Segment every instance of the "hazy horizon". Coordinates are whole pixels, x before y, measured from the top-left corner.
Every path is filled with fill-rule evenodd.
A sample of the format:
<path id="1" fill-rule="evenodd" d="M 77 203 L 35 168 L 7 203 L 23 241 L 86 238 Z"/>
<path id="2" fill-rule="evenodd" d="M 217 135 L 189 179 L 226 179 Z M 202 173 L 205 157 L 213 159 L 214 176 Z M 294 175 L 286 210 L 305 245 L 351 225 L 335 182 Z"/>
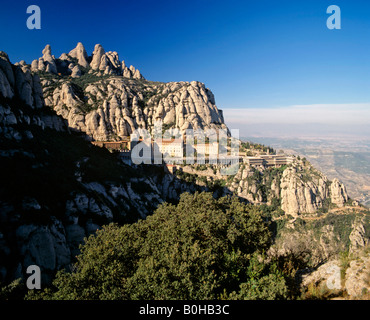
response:
<path id="1" fill-rule="evenodd" d="M 298 105 L 276 108 L 256 108 L 224 109 L 223 111 L 225 122 L 230 129 L 239 129 L 239 136 L 286 137 L 318 137 L 325 138 L 342 136 L 345 137 L 368 138 L 370 135 L 370 103 L 364 103 L 360 104 L 328 104 L 306 105 Z"/>

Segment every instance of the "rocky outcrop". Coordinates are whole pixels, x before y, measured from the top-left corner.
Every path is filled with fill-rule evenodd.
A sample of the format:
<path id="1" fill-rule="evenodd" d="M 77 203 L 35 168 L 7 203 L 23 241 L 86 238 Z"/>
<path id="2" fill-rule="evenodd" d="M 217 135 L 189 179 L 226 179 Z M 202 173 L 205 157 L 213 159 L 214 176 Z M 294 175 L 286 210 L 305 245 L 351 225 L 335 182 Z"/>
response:
<path id="1" fill-rule="evenodd" d="M 80 41 L 75 48 L 68 53 L 64 53 L 57 59 L 51 54 L 51 45 L 46 45 L 42 52 L 43 56 L 36 60 L 33 60 L 30 67 L 31 71 L 35 72 L 39 71 L 54 74 L 59 74 L 63 76 L 67 76 L 72 74 L 72 69 L 76 66 L 84 69 L 84 71 L 97 76 L 112 75 L 123 76 L 124 78 L 139 79 L 145 79 L 140 72 L 140 71 L 133 66 L 127 67 L 124 61 L 120 62 L 118 53 L 115 51 L 111 51 L 105 52 L 104 48 L 99 44 L 96 44 L 92 56 L 88 56 L 88 55 L 83 45 Z"/>
<path id="2" fill-rule="evenodd" d="M 79 65 L 85 68 L 89 68 L 89 64 L 87 60 L 88 58 L 88 56 L 84 47 L 82 43 L 80 41 L 75 48 L 69 52 L 69 56 L 73 58 L 76 58 Z"/>
<path id="3" fill-rule="evenodd" d="M 125 166 L 114 155 L 102 154 L 99 148 L 71 133 L 65 120 L 43 104 L 40 80 L 37 74 L 32 75 L 27 65 L 22 61 L 16 65 L 11 64 L 6 54 L 0 52 L 0 137 L 2 145 L 0 160 L 3 167 L 2 182 L 0 189 L 0 282 L 7 282 L 26 275 L 28 265 L 35 264 L 41 268 L 42 280 L 44 285 L 50 282 L 57 270 L 70 267 L 79 251 L 79 246 L 85 237 L 96 231 L 100 226 L 114 221 L 128 222 L 147 217 L 163 199 L 154 182 L 133 169 Z M 64 84 L 61 91 L 61 101 L 71 106 L 78 102 L 78 98 L 73 92 L 72 88 Z M 105 170 L 103 175 L 99 174 L 102 165 L 108 162 L 109 170 Z M 113 167 L 115 174 L 108 176 Z M 49 50 L 44 50 L 46 57 Z M 75 118 L 77 126 L 79 120 Z"/>
<path id="4" fill-rule="evenodd" d="M 5 98 L 12 98 L 16 95 L 29 106 L 37 109 L 43 107 L 44 103 L 43 94 L 39 76 L 35 74 L 33 76 L 24 61 L 22 61 L 14 66 L 14 71 L 8 57 L 4 52 L 0 52 L 0 94 Z"/>
<path id="5" fill-rule="evenodd" d="M 314 169 L 313 167 L 298 163 L 296 163 L 286 169 L 283 174 L 280 185 L 281 193 L 281 208 L 288 214 L 295 216 L 301 213 L 314 213 L 320 208 L 322 208 L 325 200 L 330 198 L 329 202 L 342 207 L 349 199 L 344 186 L 336 178 L 331 182 L 328 181 L 327 177 L 320 172 Z"/>
<path id="6" fill-rule="evenodd" d="M 365 224 L 365 218 L 360 216 L 355 219 L 355 220 L 352 225 L 352 230 L 349 236 L 350 244 L 349 252 L 353 253 L 360 249 L 365 248 L 368 243 L 369 239 L 366 236 L 366 232 L 364 224 Z"/>
<path id="7" fill-rule="evenodd" d="M 145 81 L 138 82 L 134 80 L 145 80 L 138 69 L 133 66 L 127 67 L 124 61 L 120 61 L 117 52 L 113 51 L 106 52 L 100 44 L 95 45 L 92 56 L 88 57 L 83 46 L 80 42 L 75 49 L 55 60 L 51 55 L 50 46 L 46 46 L 43 52 L 42 63 L 32 62 L 31 70 L 55 73 L 54 64 L 57 68 L 57 72 L 63 77 L 44 77 L 41 73 L 41 80 L 46 105 L 52 108 L 67 121 L 70 127 L 87 133 L 94 140 L 119 140 L 130 135 L 135 129 L 140 128 L 152 131 L 155 121 L 161 120 L 165 128 L 176 127 L 183 132 L 187 129 L 227 129 L 221 111 L 216 107 L 213 94 L 204 84 L 196 81 L 190 82 L 176 82 L 164 83 Z M 69 76 L 76 79 L 80 81 L 71 81 Z M 45 69 L 50 64 L 49 70 Z"/>
<path id="8" fill-rule="evenodd" d="M 56 74 L 57 72 L 57 67 L 55 58 L 51 53 L 51 49 L 50 45 L 46 45 L 42 52 L 43 56 L 41 57 L 37 60 L 33 60 L 31 64 L 31 70 L 34 71 L 43 71 L 49 73 Z"/>
<path id="9" fill-rule="evenodd" d="M 232 182 L 229 187 L 231 191 L 235 192 L 238 196 L 246 200 L 251 203 L 262 203 L 266 201 L 262 193 L 262 189 L 259 188 L 260 183 L 263 183 L 260 179 L 260 172 L 257 170 L 249 166 L 242 166 L 234 177 Z"/>
<path id="10" fill-rule="evenodd" d="M 1 51 L 0 52 L 0 92 L 4 98 L 12 98 L 14 95 L 14 89 L 15 79 L 14 75 L 8 56 L 5 52 Z"/>
<path id="11" fill-rule="evenodd" d="M 370 288 L 369 282 L 370 278 L 370 257 L 369 253 L 361 253 L 363 254 L 351 258 L 346 269 L 343 272 L 343 263 L 339 260 L 331 260 L 325 263 L 313 271 L 309 272 L 301 277 L 301 286 L 304 291 L 311 287 L 317 288 L 317 292 L 326 293 L 327 296 L 335 298 L 350 300 L 368 300 L 369 296 Z M 309 299 L 314 297 L 307 295 Z"/>
<path id="12" fill-rule="evenodd" d="M 69 67 L 71 70 L 71 76 L 72 78 L 76 78 L 81 76 L 81 70 L 80 70 L 79 66 L 76 65 L 75 67 L 72 63 Z"/>
<path id="13" fill-rule="evenodd" d="M 205 178 L 211 184 L 216 181 L 223 181 L 224 186 L 222 195 L 233 194 L 253 204 L 263 204 L 272 205 L 277 209 L 279 206 L 285 214 L 295 217 L 302 214 L 316 215 L 319 209 L 323 213 L 334 207 L 339 207 L 335 201 L 338 195 L 338 190 L 340 190 L 342 196 L 343 204 L 349 200 L 344 185 L 337 180 L 330 182 L 325 175 L 314 168 L 308 163 L 293 157 L 294 159 L 291 164 L 281 167 L 274 167 L 256 166 L 245 164 L 240 164 L 238 170 L 234 176 L 224 176 L 220 174 L 220 168 L 214 167 L 208 165 L 204 167 L 202 171 L 197 170 L 197 165 L 193 166 L 180 167 L 179 170 L 194 175 L 197 184 L 201 185 Z"/>
<path id="14" fill-rule="evenodd" d="M 336 178 L 334 178 L 331 184 L 330 188 L 331 202 L 339 207 L 343 207 L 343 206 L 348 200 L 348 195 L 345 186 Z"/>
<path id="15" fill-rule="evenodd" d="M 187 83 L 174 83 L 158 85 L 149 85 L 139 88 L 134 87 L 123 79 L 114 78 L 110 80 L 104 80 L 89 84 L 78 95 L 74 86 L 66 81 L 62 83 L 51 92 L 50 88 L 56 84 L 43 81 L 46 105 L 52 107 L 59 114 L 68 121 L 70 127 L 85 132 L 95 140 L 119 140 L 128 136 L 138 128 L 142 128 L 152 131 L 155 121 L 161 120 L 164 126 L 171 126 L 176 127 L 183 131 L 187 129 L 216 129 L 220 128 L 227 129 L 222 116 L 216 106 L 212 96 L 202 83 L 197 82 Z M 151 97 L 147 99 L 142 92 Z"/>
<path id="16" fill-rule="evenodd" d="M 42 276 L 43 274 L 42 283 L 50 283 L 52 278 L 50 277 L 53 272 L 67 266 L 71 261 L 71 251 L 68 243 L 70 239 L 67 236 L 65 228 L 59 220 L 53 219 L 53 223 L 51 225 L 43 226 L 32 224 L 21 224 L 16 230 L 16 240 L 20 255 L 23 258 L 19 261 L 19 265 L 16 267 L 14 277 L 17 278 L 22 276 L 21 272 L 24 266 L 28 266 L 34 264 L 39 266 L 43 269 Z M 79 238 L 80 243 L 83 241 Z"/>
<path id="17" fill-rule="evenodd" d="M 96 44 L 94 50 L 92 54 L 92 60 L 90 66 L 93 70 L 99 70 L 102 58 L 105 54 L 105 50 L 103 48 L 100 44 Z"/>
<path id="18" fill-rule="evenodd" d="M 105 52 L 104 48 L 100 44 L 96 44 L 93 52 L 92 59 L 90 66 L 92 70 L 98 71 L 97 75 L 108 75 L 112 74 L 119 75 L 123 75 L 127 77 L 132 78 L 132 74 L 124 74 L 126 68 L 124 64 L 122 65 L 119 59 L 118 53 L 114 51 Z"/>
<path id="19" fill-rule="evenodd" d="M 353 260 L 349 262 L 349 266 L 346 270 L 345 275 L 344 286 L 347 293 L 351 299 L 361 299 L 368 300 L 370 291 L 370 256 L 369 252 L 364 254 L 360 255 Z"/>
<path id="20" fill-rule="evenodd" d="M 340 273 L 338 274 L 339 278 L 335 279 L 335 272 L 340 271 L 340 261 L 336 260 L 332 260 L 323 264 L 315 270 L 307 274 L 303 274 L 301 281 L 301 287 L 309 287 L 310 284 L 314 284 L 315 286 L 319 286 L 326 287 L 326 290 L 334 289 L 338 290 L 342 288 L 342 282 L 340 278 Z M 331 281 L 330 277 L 334 280 Z"/>
<path id="21" fill-rule="evenodd" d="M 295 216 L 300 213 L 314 213 L 321 207 L 323 202 L 329 195 L 327 185 L 328 181 L 326 177 L 322 175 L 314 176 L 304 171 L 303 167 L 298 165 L 294 165 L 287 168 L 283 173 L 280 185 L 281 193 L 281 208 L 288 214 Z"/>
<path id="22" fill-rule="evenodd" d="M 283 256 L 292 255 L 306 264 L 309 268 L 316 268 L 321 265 L 338 257 L 338 253 L 346 250 L 346 243 L 348 239 L 341 239 L 339 235 L 334 228 L 333 225 L 327 224 L 323 221 L 322 226 L 317 226 L 315 229 L 297 225 L 294 220 L 286 223 L 283 228 L 279 232 L 279 237 L 275 239 L 274 244 L 270 249 L 270 254 L 277 256 Z"/>

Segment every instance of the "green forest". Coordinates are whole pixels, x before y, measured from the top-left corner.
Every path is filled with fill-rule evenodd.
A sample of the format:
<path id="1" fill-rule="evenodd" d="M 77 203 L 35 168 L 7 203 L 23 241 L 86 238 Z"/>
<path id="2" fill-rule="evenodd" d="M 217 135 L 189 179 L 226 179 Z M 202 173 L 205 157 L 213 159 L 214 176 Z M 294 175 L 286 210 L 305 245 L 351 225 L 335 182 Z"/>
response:
<path id="1" fill-rule="evenodd" d="M 81 253 L 71 271 L 59 271 L 51 286 L 41 291 L 30 291 L 26 298 L 35 299 L 152 299 L 295 299 L 299 293 L 294 283 L 294 274 L 299 265 L 299 260 L 289 257 L 267 258 L 266 251 L 271 244 L 271 231 L 258 207 L 242 203 L 235 197 L 224 197 L 216 199 L 209 193 L 204 192 L 195 194 L 183 193 L 177 205 L 162 203 L 152 215 L 135 223 L 121 226 L 113 223 L 105 226 L 89 237 L 81 247 Z"/>

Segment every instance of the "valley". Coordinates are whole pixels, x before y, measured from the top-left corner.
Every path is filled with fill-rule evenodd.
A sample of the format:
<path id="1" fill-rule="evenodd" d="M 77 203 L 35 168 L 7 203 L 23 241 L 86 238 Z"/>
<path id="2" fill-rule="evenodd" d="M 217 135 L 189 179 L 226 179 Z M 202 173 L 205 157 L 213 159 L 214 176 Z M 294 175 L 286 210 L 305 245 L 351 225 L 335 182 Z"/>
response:
<path id="1" fill-rule="evenodd" d="M 245 138 L 245 139 L 270 145 L 278 150 L 282 149 L 286 152 L 305 157 L 315 166 L 327 175 L 331 179 L 336 177 L 346 185 L 350 197 L 369 207 L 370 205 L 370 141 L 365 137 L 353 137 L 349 136 L 339 137 L 321 137 L 323 138 L 305 136 L 294 138 L 286 138 L 255 136 Z"/>

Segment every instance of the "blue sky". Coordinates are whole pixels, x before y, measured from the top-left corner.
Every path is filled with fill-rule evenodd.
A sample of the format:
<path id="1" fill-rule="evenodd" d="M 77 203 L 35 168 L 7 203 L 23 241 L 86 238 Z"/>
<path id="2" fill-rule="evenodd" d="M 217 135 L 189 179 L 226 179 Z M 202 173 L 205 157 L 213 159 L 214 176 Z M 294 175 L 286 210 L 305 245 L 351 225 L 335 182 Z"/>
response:
<path id="1" fill-rule="evenodd" d="M 96 42 L 102 44 L 106 51 L 111 50 L 117 51 L 122 59 L 138 68 L 148 80 L 161 81 L 187 81 L 198 80 L 205 83 L 215 94 L 217 106 L 221 109 L 266 109 L 302 105 L 313 105 L 340 104 L 353 106 L 370 102 L 370 2 L 355 0 L 323 0 L 267 1 L 261 0 L 245 1 L 189 0 L 188 1 L 166 0 L 146 1 L 142 0 L 120 1 L 30 1 L 17 1 L 2 3 L 0 14 L 0 49 L 8 53 L 13 63 L 22 59 L 29 63 L 40 56 L 45 45 L 50 43 L 54 56 L 59 57 L 62 52 L 69 52 L 80 40 L 90 55 Z M 26 25 L 26 7 L 31 4 L 40 5 L 42 30 L 27 30 Z M 326 27 L 327 7 L 334 4 L 341 8 L 342 30 L 330 30 Z"/>

